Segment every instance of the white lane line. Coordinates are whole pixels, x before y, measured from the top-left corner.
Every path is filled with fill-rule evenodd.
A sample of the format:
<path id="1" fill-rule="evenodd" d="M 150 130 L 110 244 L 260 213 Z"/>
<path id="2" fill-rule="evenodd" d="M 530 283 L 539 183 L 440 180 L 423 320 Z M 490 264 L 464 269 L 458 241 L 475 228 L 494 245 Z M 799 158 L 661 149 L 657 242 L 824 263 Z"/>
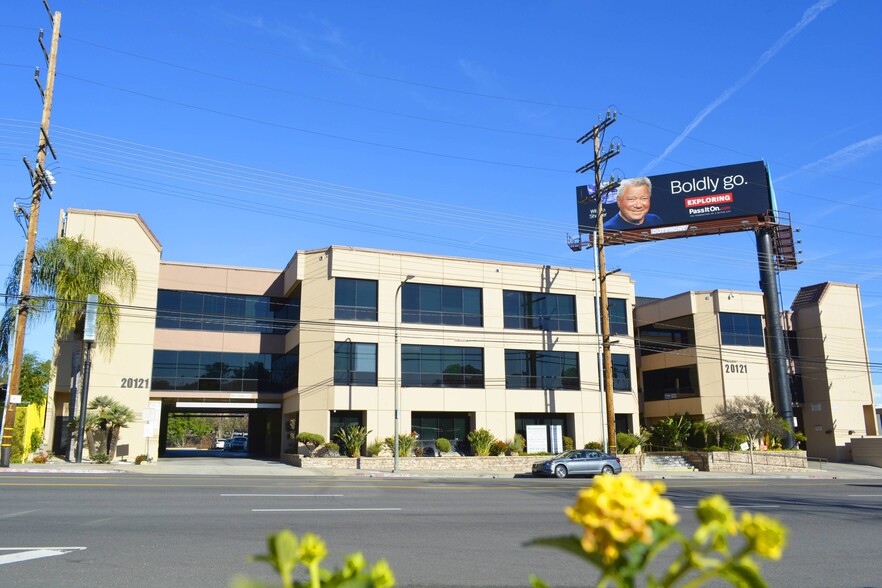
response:
<path id="1" fill-rule="evenodd" d="M 779 505 L 730 505 L 734 509 L 774 509 L 781 508 Z M 694 509 L 699 508 L 695 505 L 688 505 L 681 508 Z"/>
<path id="2" fill-rule="evenodd" d="M 882 494 L 876 494 L 862 495 L 850 494 L 852 495 L 848 495 L 848 497 L 852 497 L 873 498 L 878 498 L 882 497 Z"/>
<path id="3" fill-rule="evenodd" d="M 4 565 L 24 561 L 55 556 L 63 555 L 72 551 L 85 550 L 87 547 L 60 547 L 46 548 L 20 547 L 18 548 L 0 548 L 0 551 L 15 551 L 17 552 L 5 555 L 0 555 L 0 565 Z"/>
<path id="4" fill-rule="evenodd" d="M 221 494 L 222 497 L 343 497 L 343 494 Z"/>
<path id="5" fill-rule="evenodd" d="M 341 512 L 364 511 L 401 511 L 401 508 L 311 508 L 289 509 L 282 508 L 280 509 L 252 509 L 252 512 Z"/>
<path id="6" fill-rule="evenodd" d="M 35 512 L 37 512 L 36 508 L 35 510 L 22 511 L 20 512 L 4 514 L 5 515 L 0 515 L 0 519 L 14 518 L 15 517 L 22 516 Z"/>

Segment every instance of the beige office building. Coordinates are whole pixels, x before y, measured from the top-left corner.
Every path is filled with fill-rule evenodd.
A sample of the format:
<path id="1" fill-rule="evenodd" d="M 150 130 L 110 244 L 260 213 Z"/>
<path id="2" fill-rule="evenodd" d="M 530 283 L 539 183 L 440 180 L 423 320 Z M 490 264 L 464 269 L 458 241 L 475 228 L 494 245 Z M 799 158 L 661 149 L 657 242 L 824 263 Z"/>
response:
<path id="1" fill-rule="evenodd" d="M 317 432 L 329 440 L 339 427 L 355 422 L 370 429 L 369 441 L 393 436 L 397 404 L 400 433 L 416 432 L 425 444 L 440 436 L 455 440 L 464 451 L 467 432 L 484 427 L 505 441 L 531 425 L 557 426 L 579 446 L 603 439 L 606 425 L 599 382 L 594 273 L 586 270 L 334 246 L 319 250 L 297 251 L 285 269 L 260 269 L 163 261 L 161 244 L 138 215 L 69 209 L 62 219 L 60 233 L 71 238 L 79 236 L 128 253 L 138 266 L 136 298 L 122 307 L 118 342 L 112 354 L 98 347 L 94 351 L 88 396 L 110 395 L 133 409 L 138 419 L 122 431 L 119 455 L 162 454 L 169 414 L 248 414 L 250 452 L 273 457 L 289 448 L 289 432 Z M 607 279 L 614 331 L 623 336 L 613 345 L 616 429 L 635 431 L 638 426 L 637 375 L 630 310 L 634 304 L 634 284 L 626 274 L 614 274 Z M 47 421 L 56 423 L 54 447 L 63 452 L 63 430 L 69 411 L 72 343 L 62 343 Z"/>
<path id="2" fill-rule="evenodd" d="M 689 292 L 663 299 L 641 299 L 634 312 L 639 351 L 642 415 L 648 425 L 667 416 L 688 414 L 700 418 L 710 418 L 717 407 L 738 396 L 756 395 L 773 400 L 764 321 L 763 295 L 759 293 L 715 290 L 700 292 Z M 783 320 L 790 345 L 788 358 L 796 429 L 806 435 L 807 456 L 835 461 L 851 461 L 850 439 L 878 435 L 868 354 L 858 285 L 823 283 L 801 289 Z"/>

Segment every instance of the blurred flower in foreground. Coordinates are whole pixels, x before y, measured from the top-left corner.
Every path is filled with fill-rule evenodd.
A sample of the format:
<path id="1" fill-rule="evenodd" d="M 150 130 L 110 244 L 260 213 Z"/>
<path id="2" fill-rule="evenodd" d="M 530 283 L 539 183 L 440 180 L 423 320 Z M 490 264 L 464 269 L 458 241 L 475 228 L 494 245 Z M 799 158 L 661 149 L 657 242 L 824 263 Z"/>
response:
<path id="1" fill-rule="evenodd" d="M 744 512 L 739 522 L 725 497 L 717 495 L 701 500 L 695 511 L 699 526 L 692 537 L 686 537 L 676 526 L 678 519 L 673 503 L 662 495 L 665 490 L 664 484 L 644 482 L 626 474 L 617 477 L 605 475 L 595 478 L 594 485 L 579 492 L 575 505 L 565 510 L 567 517 L 584 529 L 581 537 L 573 536 L 537 539 L 528 543 L 562 549 L 596 566 L 602 572 L 597 586 L 604 587 L 612 585 L 630 588 L 636 586 L 669 587 L 678 585 L 697 586 L 722 580 L 734 586 L 756 588 L 767 587 L 754 556 L 776 560 L 781 558 L 786 542 L 786 528 L 773 518 Z M 657 576 L 646 570 L 659 555 L 678 544 L 680 552 L 671 549 L 673 560 L 662 575 Z M 740 534 L 742 540 L 734 552 L 730 550 L 729 539 Z M 531 576 L 533 588 L 542 588 L 547 586 L 540 578 Z"/>

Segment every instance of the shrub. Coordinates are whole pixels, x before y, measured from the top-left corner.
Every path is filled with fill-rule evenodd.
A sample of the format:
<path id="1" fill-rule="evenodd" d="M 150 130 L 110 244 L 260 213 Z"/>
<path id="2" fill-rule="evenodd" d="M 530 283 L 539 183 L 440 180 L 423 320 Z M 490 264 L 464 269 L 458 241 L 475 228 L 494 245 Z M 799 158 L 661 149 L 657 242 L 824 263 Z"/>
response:
<path id="1" fill-rule="evenodd" d="M 597 450 L 601 450 L 601 452 L 604 448 L 604 447 L 602 443 L 597 441 L 593 441 L 586 443 L 583 448 L 586 449 Z"/>
<path id="2" fill-rule="evenodd" d="M 490 454 L 494 456 L 499 456 L 504 455 L 509 449 L 508 445 L 504 441 L 496 440 L 490 447 Z"/>
<path id="3" fill-rule="evenodd" d="M 496 439 L 494 435 L 489 430 L 482 428 L 471 432 L 467 435 L 467 439 L 470 444 L 475 455 L 480 456 L 485 456 L 489 455 L 491 446 Z"/>
<path id="4" fill-rule="evenodd" d="M 15 409 L 13 436 L 10 453 L 10 457 L 11 463 L 24 463 L 27 452 L 25 446 L 25 433 L 26 421 L 24 409 Z"/>
<path id="5" fill-rule="evenodd" d="M 344 428 L 342 427 L 336 432 L 335 437 L 338 438 L 346 449 L 346 454 L 351 457 L 360 457 L 361 448 L 365 443 L 368 435 L 371 431 L 362 426 L 355 424 L 351 424 Z"/>
<path id="6" fill-rule="evenodd" d="M 633 453 L 636 447 L 639 446 L 639 438 L 635 435 L 624 432 L 620 432 L 616 434 L 616 444 L 619 452 L 624 454 Z"/>
<path id="7" fill-rule="evenodd" d="M 378 439 L 375 439 L 372 443 L 368 445 L 367 450 L 370 456 L 378 456 L 382 451 L 384 447 L 384 443 Z"/>
<path id="8" fill-rule="evenodd" d="M 338 444 L 331 442 L 326 442 L 321 447 L 327 451 L 328 455 L 333 456 L 339 456 L 340 452 L 340 448 Z"/>
<path id="9" fill-rule="evenodd" d="M 571 437 L 564 436 L 563 439 L 563 447 L 564 451 L 569 451 L 574 449 L 574 441 Z"/>
<path id="10" fill-rule="evenodd" d="M 416 448 L 419 437 L 415 431 L 408 434 L 401 434 L 398 436 L 399 442 L 399 457 L 410 456 Z M 394 437 L 385 438 L 384 444 L 388 449 L 394 453 Z"/>
<path id="11" fill-rule="evenodd" d="M 40 464 L 44 464 L 48 462 L 51 456 L 51 452 L 50 454 L 40 452 L 42 453 L 33 456 L 32 461 L 34 463 Z"/>
<path id="12" fill-rule="evenodd" d="M 515 434 L 512 439 L 508 443 L 509 447 L 512 453 L 522 453 L 525 449 L 525 440 L 523 436 L 519 434 Z"/>
<path id="13" fill-rule="evenodd" d="M 149 462 L 152 460 L 147 455 L 143 454 L 136 456 L 134 461 L 135 465 L 139 465 L 144 462 Z"/>
<path id="14" fill-rule="evenodd" d="M 309 452 L 309 456 L 313 457 L 320 446 L 321 447 L 325 442 L 323 435 L 312 433 L 304 432 L 297 435 L 296 440 L 300 443 L 306 446 Z"/>
<path id="15" fill-rule="evenodd" d="M 33 452 L 37 451 L 42 443 L 42 429 L 34 429 L 31 433 L 29 447 L 29 452 Z"/>
<path id="16" fill-rule="evenodd" d="M 445 453 L 449 452 L 451 449 L 451 444 L 449 440 L 445 438 L 437 438 L 435 441 L 435 446 L 440 452 Z"/>
<path id="17" fill-rule="evenodd" d="M 100 464 L 106 464 L 110 463 L 110 458 L 107 453 L 100 452 L 95 454 L 91 455 L 92 462 Z"/>

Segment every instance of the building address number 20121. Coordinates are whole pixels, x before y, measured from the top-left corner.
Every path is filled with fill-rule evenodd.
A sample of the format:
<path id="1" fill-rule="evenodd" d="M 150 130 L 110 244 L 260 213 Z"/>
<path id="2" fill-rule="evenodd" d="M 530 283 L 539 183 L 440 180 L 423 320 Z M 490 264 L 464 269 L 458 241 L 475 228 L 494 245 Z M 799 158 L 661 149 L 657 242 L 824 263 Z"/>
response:
<path id="1" fill-rule="evenodd" d="M 149 378 L 121 378 L 121 388 L 149 388 Z"/>
<path id="2" fill-rule="evenodd" d="M 747 364 L 735 363 L 725 363 L 725 373 L 748 373 L 748 368 Z"/>

